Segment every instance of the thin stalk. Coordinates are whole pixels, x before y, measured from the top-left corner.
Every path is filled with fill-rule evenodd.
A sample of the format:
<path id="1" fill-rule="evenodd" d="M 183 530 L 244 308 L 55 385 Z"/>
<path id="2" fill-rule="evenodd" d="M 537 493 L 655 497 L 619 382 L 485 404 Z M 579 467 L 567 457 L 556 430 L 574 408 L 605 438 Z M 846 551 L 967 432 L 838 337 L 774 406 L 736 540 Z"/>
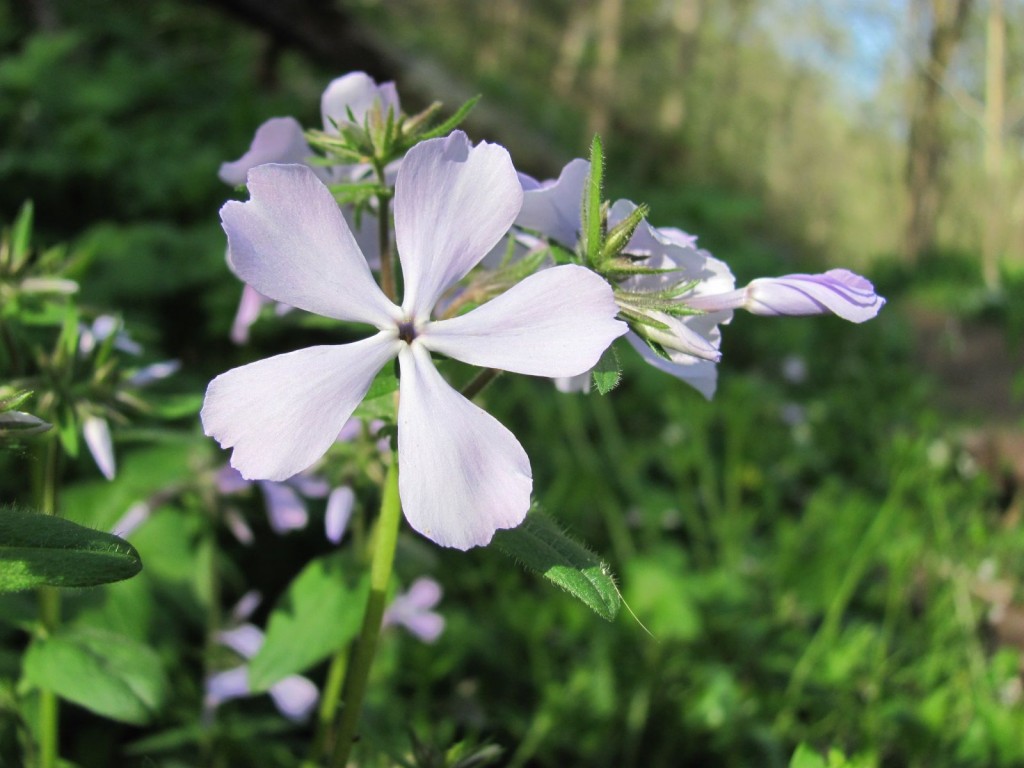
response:
<path id="1" fill-rule="evenodd" d="M 377 195 L 378 209 L 378 231 L 380 262 L 381 284 L 382 291 L 392 303 L 397 303 L 397 291 L 394 270 L 394 259 L 391 251 L 390 234 L 390 194 L 381 193 Z M 376 175 L 383 188 L 387 186 L 383 164 L 375 164 Z"/>
<path id="2" fill-rule="evenodd" d="M 40 442 L 34 469 L 35 477 L 35 501 L 38 510 L 44 514 L 56 515 L 56 479 L 59 454 L 56 436 L 49 436 Z M 58 698 L 52 690 L 41 690 L 39 697 L 39 768 L 56 768 L 58 763 L 59 727 L 59 715 Z M 45 637 L 55 633 L 60 621 L 60 593 L 55 587 L 41 587 L 38 591 L 39 621 L 41 634 Z"/>
<path id="3" fill-rule="evenodd" d="M 330 664 L 322 694 L 317 716 L 316 732 L 307 758 L 302 764 L 301 768 L 317 768 L 321 765 L 320 760 L 327 753 L 329 732 L 336 717 L 338 706 L 341 700 L 341 695 L 347 667 L 349 648 L 346 646 L 335 653 Z"/>
<path id="4" fill-rule="evenodd" d="M 354 649 L 351 665 L 343 693 L 344 703 L 337 731 L 332 766 L 342 768 L 346 765 L 354 743 L 370 671 L 379 640 L 383 615 L 386 605 L 388 585 L 391 577 L 401 513 L 401 505 L 398 488 L 398 456 L 393 454 L 383 489 L 381 511 L 377 526 L 370 577 L 370 590 L 364 614 L 362 628 Z"/>
<path id="5" fill-rule="evenodd" d="M 482 391 L 498 377 L 503 372 L 498 369 L 483 369 L 461 390 L 461 394 L 468 399 L 472 399 Z"/>

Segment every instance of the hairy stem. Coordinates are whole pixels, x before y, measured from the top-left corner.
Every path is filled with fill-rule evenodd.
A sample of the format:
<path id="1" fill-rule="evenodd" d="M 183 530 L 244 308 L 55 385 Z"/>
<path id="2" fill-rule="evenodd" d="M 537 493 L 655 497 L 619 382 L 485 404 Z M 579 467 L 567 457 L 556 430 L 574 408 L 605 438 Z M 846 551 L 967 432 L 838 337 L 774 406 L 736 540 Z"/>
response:
<path id="1" fill-rule="evenodd" d="M 398 489 L 398 466 L 397 455 L 393 455 L 384 484 L 381 511 L 377 526 L 370 577 L 370 590 L 364 614 L 362 628 L 354 649 L 350 668 L 343 694 L 344 704 L 338 727 L 332 764 L 336 768 L 343 768 L 347 763 L 355 738 L 370 671 L 379 640 L 383 615 L 386 605 L 387 589 L 391 576 L 401 514 L 401 506 Z"/>

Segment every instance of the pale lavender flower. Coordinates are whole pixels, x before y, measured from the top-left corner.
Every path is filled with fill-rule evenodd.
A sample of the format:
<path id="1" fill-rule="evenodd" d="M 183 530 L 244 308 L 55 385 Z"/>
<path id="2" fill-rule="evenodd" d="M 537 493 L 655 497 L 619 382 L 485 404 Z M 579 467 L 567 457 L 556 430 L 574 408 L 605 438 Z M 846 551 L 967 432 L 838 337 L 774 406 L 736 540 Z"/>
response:
<path id="1" fill-rule="evenodd" d="M 516 226 L 537 232 L 572 250 L 575 246 L 581 230 L 581 207 L 582 193 L 590 167 L 589 161 L 578 158 L 571 161 L 565 166 L 556 180 L 538 181 L 524 174 L 519 175 L 524 192 L 522 208 L 515 222 Z"/>
<path id="2" fill-rule="evenodd" d="M 714 311 L 741 308 L 753 314 L 767 316 L 801 316 L 831 313 L 851 322 L 860 323 L 876 317 L 886 300 L 879 296 L 869 280 L 846 269 L 833 269 L 821 274 L 792 274 L 777 278 L 757 278 L 743 288 L 715 295 L 705 295 L 685 300 L 693 308 Z"/>
<path id="3" fill-rule="evenodd" d="M 298 474 L 283 482 L 263 481 L 252 481 L 245 479 L 238 470 L 230 466 L 225 466 L 216 474 L 216 485 L 219 492 L 225 496 L 243 492 L 253 485 L 258 485 L 264 498 L 267 514 L 272 530 L 280 535 L 296 530 L 304 529 L 308 523 L 308 508 L 299 493 L 308 498 L 322 498 L 328 495 L 329 485 L 320 477 Z"/>
<path id="4" fill-rule="evenodd" d="M 438 582 L 428 577 L 422 577 L 415 580 L 406 592 L 398 594 L 386 610 L 383 619 L 383 626 L 401 626 L 425 643 L 434 643 L 444 630 L 445 620 L 443 616 L 432 609 L 439 603 L 443 594 L 442 588 Z"/>
<path id="5" fill-rule="evenodd" d="M 95 350 L 96 346 L 112 336 L 114 337 L 113 347 L 130 355 L 139 355 L 142 351 L 142 347 L 128 336 L 121 321 L 112 315 L 103 314 L 96 317 L 91 325 L 79 324 L 79 354 L 84 357 L 90 354 Z"/>
<path id="6" fill-rule="evenodd" d="M 138 501 L 133 503 L 117 522 L 112 526 L 111 531 L 115 534 L 121 537 L 128 537 L 152 516 L 152 507 L 147 501 Z"/>
<path id="7" fill-rule="evenodd" d="M 351 115 L 356 126 L 361 126 L 371 109 L 379 108 L 384 118 L 390 110 L 397 118 L 400 112 L 399 98 L 393 81 L 380 84 L 364 72 L 352 72 L 331 81 L 321 97 L 321 113 L 325 132 L 337 135 L 339 126 L 352 124 Z"/>
<path id="8" fill-rule="evenodd" d="M 398 175 L 394 203 L 397 248 L 404 275 L 405 297 L 398 307 L 381 293 L 332 195 L 306 167 L 265 165 L 249 172 L 250 201 L 226 203 L 221 213 L 233 263 L 239 275 L 264 295 L 329 317 L 376 326 L 378 334 L 355 343 L 307 348 L 225 372 L 210 383 L 201 415 L 206 433 L 233 450 L 231 462 L 246 477 L 280 481 L 310 466 L 326 452 L 367 391 L 377 371 L 397 356 L 402 373 L 398 414 L 398 448 L 401 459 L 400 494 L 409 525 L 441 545 L 463 549 L 488 543 L 496 530 L 518 526 L 529 508 L 532 480 L 529 459 L 509 430 L 449 386 L 432 364 L 431 351 L 474 365 L 549 377 L 577 375 L 592 367 L 612 340 L 624 332 L 610 286 L 592 271 L 568 264 L 536 273 L 480 307 L 453 319 L 431 320 L 431 311 L 443 293 L 466 275 L 510 228 L 522 205 L 522 188 L 505 148 L 484 143 L 474 148 L 462 132 L 421 143 L 408 152 Z"/>
<path id="9" fill-rule="evenodd" d="M 295 722 L 305 722 L 319 699 L 319 693 L 315 684 L 307 678 L 297 675 L 292 675 L 284 678 L 273 685 L 268 692 L 280 712 L 287 718 Z M 208 676 L 205 682 L 204 707 L 209 711 L 228 701 L 253 695 L 248 677 L 248 665 L 243 665 Z M 242 624 L 234 628 L 217 633 L 217 641 L 234 651 L 244 659 L 249 659 L 256 655 L 265 640 L 261 630 L 252 624 Z"/>
<path id="10" fill-rule="evenodd" d="M 732 312 L 700 313 L 679 317 L 648 310 L 647 314 L 668 329 L 647 328 L 648 335 L 663 347 L 670 359 L 660 356 L 632 330 L 625 338 L 648 363 L 688 383 L 710 399 L 716 388 L 721 333 L 718 326 L 729 322 Z M 630 290 L 661 290 L 673 283 L 694 281 L 695 287 L 691 295 L 731 290 L 735 284 L 727 265 L 696 246 L 696 238 L 676 228 L 654 228 L 644 220 L 637 228 L 625 250 L 633 256 L 647 257 L 645 266 L 674 271 L 666 275 L 649 275 L 628 279 L 622 286 Z M 543 235 L 571 250 L 575 249 L 581 229 L 581 201 L 590 166 L 587 160 L 575 159 L 564 167 L 557 180 L 540 182 L 521 174 L 520 178 L 524 191 L 524 205 L 515 225 Z M 636 207 L 631 201 L 619 200 L 609 209 L 608 226 L 613 227 L 631 214 Z M 556 379 L 556 387 L 565 392 L 589 390 L 589 381 L 581 376 L 573 379 Z"/>
<path id="11" fill-rule="evenodd" d="M 267 163 L 305 163 L 313 156 L 313 152 L 305 138 L 303 128 L 293 117 L 275 117 L 264 122 L 257 130 L 248 151 L 235 161 L 223 163 L 218 174 L 220 179 L 229 185 L 238 186 L 245 183 L 248 172 L 251 168 Z M 314 167 L 314 171 L 326 179 L 326 169 Z"/>
<path id="12" fill-rule="evenodd" d="M 717 363 L 720 359 L 721 330 L 719 326 L 731 322 L 732 312 L 728 309 L 714 312 L 699 312 L 679 317 L 649 309 L 644 313 L 668 328 L 645 327 L 646 334 L 663 348 L 669 360 L 658 354 L 633 330 L 625 337 L 646 362 L 688 383 L 709 399 L 713 396 L 717 383 Z M 693 287 L 681 300 L 689 305 L 689 298 L 732 290 L 734 283 L 733 275 L 725 263 L 695 245 L 697 239 L 675 228 L 655 228 L 645 220 L 640 222 L 625 249 L 628 254 L 645 258 L 643 265 L 651 268 L 672 271 L 651 275 L 642 275 L 630 278 L 621 284 L 627 291 L 657 292 L 676 284 L 692 283 Z M 633 213 L 637 207 L 631 201 L 619 200 L 611 208 L 608 215 L 609 227 L 613 227 Z"/>
<path id="13" fill-rule="evenodd" d="M 351 488 L 343 486 L 332 490 L 327 501 L 325 513 L 325 533 L 328 540 L 335 544 L 340 543 L 347 528 L 354 507 L 355 495 Z"/>

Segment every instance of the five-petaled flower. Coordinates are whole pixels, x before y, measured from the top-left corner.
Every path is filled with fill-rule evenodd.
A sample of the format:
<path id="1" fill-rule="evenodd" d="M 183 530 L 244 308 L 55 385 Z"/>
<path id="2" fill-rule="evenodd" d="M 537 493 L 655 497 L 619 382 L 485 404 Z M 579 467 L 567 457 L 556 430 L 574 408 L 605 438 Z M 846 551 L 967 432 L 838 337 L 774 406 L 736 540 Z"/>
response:
<path id="1" fill-rule="evenodd" d="M 397 179 L 394 203 L 396 243 L 404 277 L 404 296 L 400 307 L 387 298 L 377 285 L 331 193 L 307 166 L 263 165 L 248 173 L 249 202 L 227 202 L 221 213 L 234 271 L 263 295 L 332 318 L 376 326 L 377 334 L 344 345 L 311 347 L 240 367 L 215 378 L 208 388 L 202 414 L 205 432 L 233 451 L 231 462 L 246 478 L 282 480 L 310 466 L 325 453 L 384 365 L 397 356 L 401 374 L 398 422 L 399 489 L 405 515 L 412 527 L 439 544 L 462 549 L 487 544 L 496 530 L 517 526 L 528 512 L 532 487 L 531 465 L 520 443 L 502 424 L 453 389 L 433 366 L 432 351 L 477 366 L 548 377 L 577 375 L 593 367 L 609 344 L 625 332 L 610 285 L 592 271 L 571 264 L 536 272 L 497 297 L 463 315 L 433 320 L 432 310 L 447 290 L 464 277 L 508 231 L 522 206 L 523 191 L 506 149 L 485 143 L 472 148 L 464 133 L 456 132 L 446 138 L 423 141 L 407 153 Z"/>

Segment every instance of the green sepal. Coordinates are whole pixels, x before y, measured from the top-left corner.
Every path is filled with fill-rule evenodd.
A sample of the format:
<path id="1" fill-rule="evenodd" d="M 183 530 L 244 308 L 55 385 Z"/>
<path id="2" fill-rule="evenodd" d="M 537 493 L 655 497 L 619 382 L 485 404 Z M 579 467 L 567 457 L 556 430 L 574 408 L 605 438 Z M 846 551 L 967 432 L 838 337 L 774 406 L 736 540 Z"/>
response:
<path id="1" fill-rule="evenodd" d="M 450 117 L 437 126 L 425 132 L 416 138 L 418 141 L 445 136 L 457 127 L 468 115 L 480 100 L 480 95 L 476 95 L 468 100 L 460 106 L 458 110 Z"/>
<path id="2" fill-rule="evenodd" d="M 30 390 L 19 390 L 10 395 L 4 397 L 0 397 L 0 413 L 10 411 L 18 410 L 34 393 Z"/>
<path id="3" fill-rule="evenodd" d="M 143 568 L 139 554 L 130 543 L 112 534 L 91 529 L 61 518 L 4 506 L 0 511 L 0 592 L 12 592 L 46 585 L 60 587 L 87 587 L 124 580 L 135 575 Z"/>
<path id="4" fill-rule="evenodd" d="M 48 637 L 35 639 L 24 656 L 22 687 L 52 691 L 62 698 L 107 718 L 134 725 L 146 725 L 162 710 L 169 688 L 167 677 L 159 656 L 155 651 L 137 640 L 109 631 L 85 627 L 64 630 Z"/>
<path id="5" fill-rule="evenodd" d="M 329 187 L 336 200 L 339 204 L 353 204 L 366 203 L 382 194 L 390 196 L 390 189 L 375 182 L 334 184 Z"/>
<path id="6" fill-rule="evenodd" d="M 595 267 L 600 261 L 605 221 L 605 214 L 602 204 L 603 164 L 603 149 L 600 137 L 595 134 L 592 142 L 590 156 L 590 168 L 584 188 L 581 213 L 582 229 L 581 249 L 586 262 Z"/>
<path id="7" fill-rule="evenodd" d="M 663 322 L 654 319 L 638 310 L 620 305 L 620 315 L 629 323 L 632 330 L 642 336 L 646 338 L 643 328 L 649 327 L 661 330 L 670 330 L 670 326 Z"/>
<path id="8" fill-rule="evenodd" d="M 537 572 L 578 599 L 603 618 L 610 621 L 615 618 L 621 605 L 621 597 L 608 565 L 585 547 L 565 534 L 554 521 L 535 507 L 517 528 L 497 531 L 491 542 L 498 550 L 511 557 L 530 570 Z"/>
<path id="9" fill-rule="evenodd" d="M 604 352 L 592 372 L 593 383 L 599 394 L 606 395 L 618 386 L 622 377 L 622 371 L 618 356 L 613 346 L 609 346 Z"/>
<path id="10" fill-rule="evenodd" d="M 647 204 L 641 204 L 634 209 L 632 213 L 616 225 L 607 233 L 600 257 L 602 263 L 615 258 L 623 251 L 632 238 L 637 228 L 649 211 Z"/>
<path id="11" fill-rule="evenodd" d="M 363 573 L 357 580 L 346 573 L 341 553 L 333 553 L 311 561 L 292 582 L 273 610 L 268 620 L 264 644 L 249 664 L 249 683 L 254 692 L 265 691 L 284 677 L 302 672 L 343 648 L 359 631 L 369 586 L 368 573 Z"/>

